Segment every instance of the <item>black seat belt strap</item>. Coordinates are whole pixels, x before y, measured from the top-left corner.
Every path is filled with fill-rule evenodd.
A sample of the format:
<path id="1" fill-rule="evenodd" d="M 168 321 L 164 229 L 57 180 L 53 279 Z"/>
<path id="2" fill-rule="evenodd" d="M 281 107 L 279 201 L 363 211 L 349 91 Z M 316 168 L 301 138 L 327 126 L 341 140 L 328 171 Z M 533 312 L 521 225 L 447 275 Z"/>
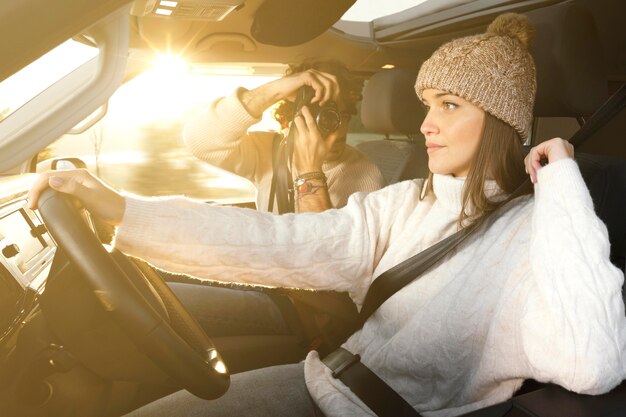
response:
<path id="1" fill-rule="evenodd" d="M 360 357 L 340 347 L 322 360 L 325 365 L 332 371 L 333 377 L 338 378 L 347 386 L 379 417 L 403 416 L 410 417 L 421 417 L 419 413 L 402 398 L 398 393 L 360 361 Z M 486 215 L 481 221 L 475 222 L 388 270 L 375 279 L 368 290 L 355 327 L 355 331 L 361 328 L 370 316 L 390 297 L 398 291 L 419 277 L 428 269 L 476 231 L 490 215 Z M 526 179 L 503 203 L 502 206 L 522 194 L 530 184 L 530 180 Z"/>
<path id="2" fill-rule="evenodd" d="M 477 230 L 491 217 L 493 213 L 498 212 L 511 201 L 525 194 L 527 189 L 531 186 L 531 180 L 527 178 L 500 204 L 500 208 L 486 215 L 481 219 L 462 229 L 395 266 L 386 271 L 375 279 L 370 286 L 364 300 L 355 331 L 361 328 L 367 319 L 391 296 L 419 277 L 427 270 L 440 260 L 453 249 L 459 245 Z"/>
<path id="3" fill-rule="evenodd" d="M 405 416 L 420 417 L 419 413 L 385 382 L 360 361 L 360 357 L 340 347 L 325 357 L 322 361 L 332 372 L 333 377 L 338 378 L 347 386 L 379 417 Z M 473 225 L 450 236 L 416 255 L 393 267 L 375 279 L 367 292 L 363 306 L 359 314 L 355 331 L 361 328 L 374 311 L 383 303 L 396 292 L 418 277 L 453 248 L 468 237 L 478 227 Z"/>
<path id="4" fill-rule="evenodd" d="M 600 106 L 581 128 L 568 140 L 575 147 L 579 145 L 585 141 L 623 110 L 626 106 L 626 84 L 620 87 L 604 104 Z"/>
<path id="5" fill-rule="evenodd" d="M 277 175 L 276 176 L 277 167 L 276 166 L 279 146 L 283 136 L 277 133 L 273 136 L 272 143 L 272 172 L 273 172 L 270 190 L 268 204 L 268 212 L 273 212 L 274 202 L 276 198 L 276 189 Z"/>
<path id="6" fill-rule="evenodd" d="M 367 320 L 387 299 L 421 275 L 455 247 L 467 238 L 478 227 L 478 223 L 472 225 L 459 231 L 412 257 L 393 267 L 386 271 L 373 281 L 367 293 L 361 310 L 359 314 L 358 328 L 361 328 Z"/>
<path id="7" fill-rule="evenodd" d="M 289 168 L 291 156 L 293 152 L 293 135 L 294 129 L 292 129 L 284 139 L 281 134 L 276 134 L 273 139 L 272 150 L 272 162 L 273 172 L 268 205 L 268 211 L 273 211 L 274 200 L 276 200 L 279 214 L 289 213 L 294 212 L 294 204 L 292 186 L 292 175 Z"/>
<path id="8" fill-rule="evenodd" d="M 420 417 L 420 415 L 410 404 L 366 366 L 360 362 L 360 357 L 351 353 L 345 349 L 339 348 L 324 358 L 324 363 L 333 371 L 332 376 L 341 380 L 347 386 L 379 417 Z M 349 368 L 350 372 L 344 372 L 348 370 Z"/>

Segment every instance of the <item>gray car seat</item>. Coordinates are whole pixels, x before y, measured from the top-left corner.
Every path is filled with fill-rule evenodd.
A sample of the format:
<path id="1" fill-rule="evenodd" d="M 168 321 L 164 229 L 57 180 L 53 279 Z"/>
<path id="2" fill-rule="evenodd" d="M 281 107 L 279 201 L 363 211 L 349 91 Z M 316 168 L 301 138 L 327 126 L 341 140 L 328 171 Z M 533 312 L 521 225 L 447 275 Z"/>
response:
<path id="1" fill-rule="evenodd" d="M 361 110 L 361 119 L 366 128 L 370 131 L 384 135 L 381 139 L 361 143 L 355 147 L 366 154 L 380 169 L 388 184 L 412 178 L 425 178 L 428 173 L 428 160 L 423 137 L 420 132 L 420 126 L 424 117 L 424 111 L 415 93 L 414 88 L 417 72 L 405 69 L 392 69 L 379 72 L 371 77 L 364 89 Z M 401 135 L 402 139 L 390 139 L 389 135 Z"/>
<path id="2" fill-rule="evenodd" d="M 589 11 L 573 3 L 567 2 L 553 6 L 550 16 L 546 9 L 536 13 L 530 11 L 526 13 L 536 28 L 536 37 L 532 51 L 537 67 L 537 93 L 534 111 L 534 117 L 564 117 L 582 120 L 593 114 L 608 97 L 608 85 L 606 75 L 598 63 L 604 62 L 601 44 L 593 18 Z M 597 215 L 607 226 L 611 247 L 610 258 L 615 265 L 623 270 L 625 266 L 626 240 L 626 160 L 576 151 L 575 157 L 592 198 Z M 505 403 L 475 413 L 469 413 L 482 416 L 503 407 L 522 416 L 530 415 L 520 411 L 534 408 L 548 414 L 563 415 L 563 405 L 568 404 L 567 415 L 590 415 L 587 411 L 596 409 L 593 415 L 609 415 L 608 411 L 615 398 L 620 398 L 626 388 L 622 386 L 614 391 L 615 395 L 611 394 L 605 395 L 591 408 L 588 400 L 595 397 L 576 396 L 556 386 L 539 383 L 533 380 L 526 380 L 515 398 Z M 546 139 L 545 135 L 533 129 L 532 137 Z M 590 145 L 602 131 L 589 138 Z M 622 294 L 626 300 L 626 288 L 622 288 Z M 616 119 L 609 123 L 621 123 Z"/>
<path id="3" fill-rule="evenodd" d="M 537 97 L 534 111 L 535 117 L 563 117 L 586 118 L 594 113 L 608 97 L 608 84 L 605 72 L 601 64 L 604 60 L 598 32 L 592 16 L 586 9 L 574 4 L 564 4 L 553 7 L 551 13 L 537 13 L 529 12 L 528 16 L 535 26 L 537 35 L 532 53 L 537 64 Z M 594 202 L 597 215 L 603 220 L 607 227 L 611 244 L 611 261 L 623 270 L 626 253 L 626 180 L 626 161 L 616 158 L 577 151 L 575 156 Z M 598 131 L 582 149 L 593 149 L 593 140 L 603 131 Z M 541 133 L 535 132 L 535 137 L 542 137 Z M 611 123 L 619 123 L 618 117 Z"/>

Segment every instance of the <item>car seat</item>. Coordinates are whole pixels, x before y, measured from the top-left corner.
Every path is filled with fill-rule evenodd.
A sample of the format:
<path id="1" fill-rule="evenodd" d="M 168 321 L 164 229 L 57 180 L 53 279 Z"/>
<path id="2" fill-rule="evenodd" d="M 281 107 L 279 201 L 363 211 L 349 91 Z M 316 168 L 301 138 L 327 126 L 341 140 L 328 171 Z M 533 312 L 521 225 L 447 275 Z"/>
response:
<path id="1" fill-rule="evenodd" d="M 424 112 L 415 92 L 414 88 L 417 72 L 405 69 L 390 69 L 377 73 L 371 77 L 364 89 L 361 107 L 361 119 L 365 127 L 370 131 L 385 135 L 381 139 L 360 143 L 355 147 L 367 155 L 379 168 L 388 184 L 412 178 L 425 178 L 428 174 L 428 160 L 423 137 L 420 132 L 420 126 L 424 117 Z M 403 139 L 390 139 L 391 134 L 403 136 Z"/>
<path id="2" fill-rule="evenodd" d="M 545 117 L 575 118 L 581 121 L 594 113 L 608 97 L 608 83 L 602 64 L 604 60 L 600 40 L 595 23 L 589 11 L 573 3 L 554 5 L 550 13 L 546 8 L 536 13 L 529 11 L 527 15 L 536 29 L 536 37 L 532 54 L 535 60 L 537 73 L 537 92 L 534 111 L 535 119 Z M 611 246 L 610 259 L 619 268 L 624 271 L 626 250 L 626 177 L 626 161 L 612 157 L 576 151 L 575 157 L 594 203 L 596 213 L 607 227 Z M 564 392 L 561 388 L 527 379 L 515 396 L 521 396 L 520 402 L 527 397 L 537 402 L 536 396 Z M 586 397 L 572 396 L 568 398 L 571 414 L 577 414 L 586 407 Z M 534 145 L 551 138 L 537 129 L 539 124 L 535 122 L 531 138 Z M 588 143 L 592 144 L 596 135 L 603 133 L 601 129 L 590 137 Z M 626 301 L 626 292 L 623 286 L 622 295 Z M 615 118 L 609 123 L 621 123 Z M 514 398 L 513 405 L 519 401 Z M 533 392 L 541 388 L 546 390 Z M 563 402 L 556 402 L 562 406 Z"/>
<path id="3" fill-rule="evenodd" d="M 532 52 L 537 66 L 537 94 L 534 112 L 535 117 L 568 117 L 583 120 L 594 113 L 608 97 L 608 83 L 602 62 L 605 62 L 597 29 L 591 13 L 583 7 L 570 3 L 553 6 L 551 12 L 544 10 L 540 13 L 527 12 L 528 16 L 535 27 L 537 35 Z M 626 174 L 626 161 L 616 158 L 577 151 L 575 158 L 591 194 L 598 217 L 606 224 L 611 245 L 611 261 L 623 271 L 626 254 Z M 550 138 L 535 130 L 533 134 L 535 144 Z M 596 134 L 601 134 L 600 130 L 594 133 L 587 143 L 591 145 Z M 586 150 L 594 147 L 585 145 Z"/>

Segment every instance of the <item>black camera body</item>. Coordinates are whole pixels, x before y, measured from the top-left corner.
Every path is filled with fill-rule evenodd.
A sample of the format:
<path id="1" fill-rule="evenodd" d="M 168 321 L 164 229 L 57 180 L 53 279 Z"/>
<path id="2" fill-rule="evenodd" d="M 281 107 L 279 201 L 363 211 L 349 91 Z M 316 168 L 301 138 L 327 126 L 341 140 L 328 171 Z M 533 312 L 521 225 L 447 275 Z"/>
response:
<path id="1" fill-rule="evenodd" d="M 335 102 L 330 101 L 321 106 L 317 103 L 310 103 L 315 94 L 315 92 L 311 86 L 304 86 L 298 90 L 298 91 L 295 103 L 295 115 L 299 114 L 301 108 L 305 105 L 309 108 L 315 120 L 320 133 L 325 137 L 338 130 L 342 121 L 342 116 Z"/>

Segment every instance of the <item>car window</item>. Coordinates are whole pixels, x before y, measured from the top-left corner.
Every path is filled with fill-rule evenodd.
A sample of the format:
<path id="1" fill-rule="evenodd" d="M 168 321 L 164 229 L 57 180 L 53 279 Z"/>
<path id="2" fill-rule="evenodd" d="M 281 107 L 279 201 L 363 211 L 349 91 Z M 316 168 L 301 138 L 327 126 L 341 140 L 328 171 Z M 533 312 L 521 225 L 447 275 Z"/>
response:
<path id="1" fill-rule="evenodd" d="M 390 2 L 382 2 L 378 0 L 359 0 L 342 16 L 341 21 L 357 21 L 370 22 L 377 18 L 386 16 L 406 10 L 426 1 L 428 0 L 397 0 Z"/>
<path id="2" fill-rule="evenodd" d="M 0 83 L 0 122 L 6 118 L 33 98 L 56 82 L 76 69 L 80 66 L 98 55 L 98 49 L 70 39 L 52 50 L 13 75 Z"/>
<path id="3" fill-rule="evenodd" d="M 255 75 L 247 73 L 245 68 L 227 67 L 213 68 L 207 67 L 197 68 L 171 57 L 164 57 L 152 68 L 126 83 L 109 99 L 107 116 L 82 134 L 65 135 L 46 149 L 40 156 L 40 160 L 69 156 L 78 157 L 84 161 L 90 170 L 116 188 L 135 194 L 149 196 L 182 195 L 203 200 L 238 203 L 254 200 L 255 191 L 250 182 L 197 159 L 188 151 L 182 139 L 182 130 L 188 120 L 201 112 L 215 98 L 230 94 L 239 86 L 253 88 L 274 79 L 275 75 Z M 277 130 L 278 125 L 267 110 L 260 123 L 250 129 Z"/>

